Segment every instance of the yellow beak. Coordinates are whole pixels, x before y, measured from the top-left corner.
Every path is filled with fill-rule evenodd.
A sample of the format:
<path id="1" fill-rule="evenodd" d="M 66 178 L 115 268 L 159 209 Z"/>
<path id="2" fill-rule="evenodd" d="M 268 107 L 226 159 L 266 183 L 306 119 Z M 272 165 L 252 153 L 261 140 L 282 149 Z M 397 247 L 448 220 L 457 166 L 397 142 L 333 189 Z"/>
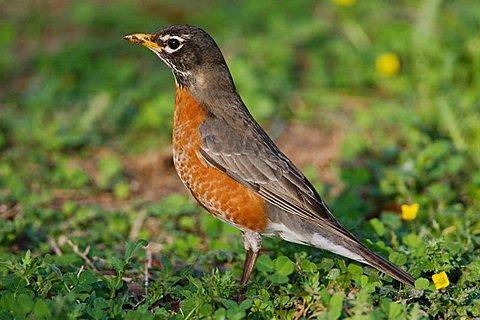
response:
<path id="1" fill-rule="evenodd" d="M 138 34 L 133 34 L 124 36 L 124 39 L 130 41 L 130 42 L 140 44 L 147 47 L 147 48 L 154 49 L 163 49 L 158 44 L 152 41 L 153 35 L 149 34 L 148 34 L 136 33 Z"/>

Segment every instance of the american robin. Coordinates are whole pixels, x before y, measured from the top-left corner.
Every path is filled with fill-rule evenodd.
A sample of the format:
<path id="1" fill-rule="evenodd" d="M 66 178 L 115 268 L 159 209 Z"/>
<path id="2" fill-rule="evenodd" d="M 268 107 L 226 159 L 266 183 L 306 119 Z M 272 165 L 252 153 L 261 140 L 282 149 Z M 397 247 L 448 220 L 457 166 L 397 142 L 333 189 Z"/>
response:
<path id="1" fill-rule="evenodd" d="M 174 74 L 176 85 L 173 136 L 173 157 L 176 170 L 183 183 L 202 206 L 213 215 L 241 230 L 247 255 L 241 283 L 247 284 L 261 247 L 262 236 L 278 236 L 285 240 L 326 250 L 374 267 L 405 284 L 414 285 L 415 279 L 406 272 L 370 250 L 358 240 L 338 222 L 312 185 L 297 167 L 279 149 L 254 119 L 238 94 L 223 55 L 215 42 L 208 33 L 197 27 L 185 25 L 172 25 L 152 34 L 133 34 L 125 36 L 126 40 L 146 46 L 170 67 Z"/>

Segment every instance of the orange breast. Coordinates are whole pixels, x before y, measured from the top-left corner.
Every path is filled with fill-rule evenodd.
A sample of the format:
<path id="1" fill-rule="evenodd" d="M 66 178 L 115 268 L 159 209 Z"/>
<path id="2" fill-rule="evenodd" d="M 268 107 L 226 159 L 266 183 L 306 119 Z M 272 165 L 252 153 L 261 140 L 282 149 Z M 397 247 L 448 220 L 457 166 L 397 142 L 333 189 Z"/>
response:
<path id="1" fill-rule="evenodd" d="M 199 150 L 203 142 L 199 130 L 200 126 L 206 118 L 204 111 L 187 90 L 177 87 L 175 101 L 174 125 L 173 134 L 174 161 L 175 167 L 182 181 L 200 203 L 213 215 L 243 230 L 260 231 L 266 229 L 267 219 L 265 201 L 253 191 L 237 182 L 219 170 L 208 165 L 201 157 Z"/>

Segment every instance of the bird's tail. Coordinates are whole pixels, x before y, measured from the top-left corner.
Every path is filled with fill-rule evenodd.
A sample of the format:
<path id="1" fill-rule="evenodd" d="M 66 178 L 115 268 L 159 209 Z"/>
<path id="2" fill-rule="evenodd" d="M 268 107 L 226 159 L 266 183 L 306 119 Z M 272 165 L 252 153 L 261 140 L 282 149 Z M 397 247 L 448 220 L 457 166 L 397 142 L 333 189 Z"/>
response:
<path id="1" fill-rule="evenodd" d="M 274 221 L 279 221 L 279 223 L 271 223 L 268 228 L 271 228 L 262 234 L 267 235 L 272 235 L 279 236 L 287 241 L 315 247 L 352 259 L 371 266 L 399 281 L 405 284 L 414 286 L 415 279 L 410 275 L 381 256 L 373 252 L 356 239 L 354 235 L 339 225 L 334 218 L 330 215 L 331 219 L 323 221 L 321 224 L 316 221 L 309 221 L 294 215 L 285 215 L 283 211 L 274 208 L 269 212 L 270 218 Z"/>
<path id="2" fill-rule="evenodd" d="M 400 268 L 393 264 L 383 257 L 371 251 L 366 247 L 360 243 L 358 254 L 365 259 L 361 262 L 365 263 L 385 273 L 395 279 L 405 284 L 409 285 L 414 286 L 415 280 L 412 276 Z"/>

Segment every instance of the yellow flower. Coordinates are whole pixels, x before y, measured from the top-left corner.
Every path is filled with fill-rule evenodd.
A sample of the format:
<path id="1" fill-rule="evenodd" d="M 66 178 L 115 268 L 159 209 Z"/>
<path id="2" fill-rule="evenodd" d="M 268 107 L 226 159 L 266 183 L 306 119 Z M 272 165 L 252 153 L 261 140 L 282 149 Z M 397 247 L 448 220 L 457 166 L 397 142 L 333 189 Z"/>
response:
<path id="1" fill-rule="evenodd" d="M 357 1 L 355 0 L 331 0 L 334 2 L 338 5 L 343 6 L 351 6 Z"/>
<path id="2" fill-rule="evenodd" d="M 432 275 L 432 279 L 436 288 L 439 289 L 446 288 L 450 283 L 447 275 L 443 270 L 442 272 Z"/>
<path id="3" fill-rule="evenodd" d="M 401 205 L 401 218 L 404 220 L 412 220 L 416 218 L 419 210 L 419 205 L 418 203 L 414 203 L 410 205 L 406 204 Z"/>
<path id="4" fill-rule="evenodd" d="M 381 55 L 376 58 L 376 69 L 382 76 L 389 77 L 393 76 L 399 72 L 400 68 L 400 60 L 399 58 L 396 54 L 389 52 Z"/>

